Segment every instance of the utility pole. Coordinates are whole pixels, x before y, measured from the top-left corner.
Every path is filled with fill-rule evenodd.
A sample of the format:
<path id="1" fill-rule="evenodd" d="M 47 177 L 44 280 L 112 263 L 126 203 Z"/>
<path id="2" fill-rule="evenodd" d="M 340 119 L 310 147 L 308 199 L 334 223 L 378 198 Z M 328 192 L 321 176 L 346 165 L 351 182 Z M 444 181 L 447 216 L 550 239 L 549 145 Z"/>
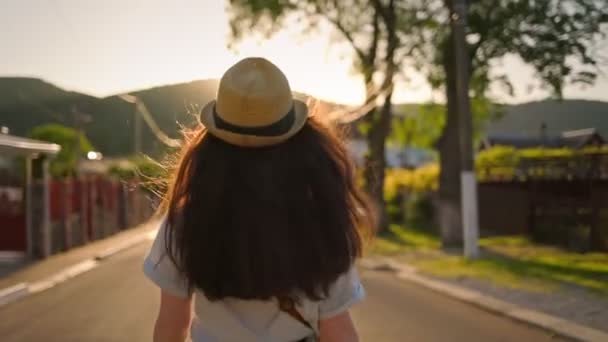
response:
<path id="1" fill-rule="evenodd" d="M 138 108 L 139 107 L 137 101 L 135 104 L 135 109 L 133 113 L 134 127 L 134 156 L 138 156 L 140 155 L 142 151 L 141 144 L 141 135 L 142 131 L 141 126 L 141 117 Z"/>
<path id="2" fill-rule="evenodd" d="M 468 45 L 466 41 L 466 22 L 468 10 L 466 0 L 452 0 L 451 23 L 454 52 L 454 60 L 456 72 L 458 121 L 459 129 L 459 141 L 461 157 L 461 212 L 463 229 L 464 251 L 465 257 L 473 259 L 478 257 L 479 252 L 478 247 L 479 228 L 478 217 L 477 187 L 474 168 L 472 120 L 469 95 L 470 61 L 468 54 Z"/>
<path id="3" fill-rule="evenodd" d="M 92 117 L 88 114 L 81 112 L 75 104 L 72 108 L 72 115 L 74 130 L 76 131 L 75 140 L 76 165 L 78 171 L 78 166 L 82 158 L 83 151 L 82 144 L 82 140 L 84 136 L 84 130 L 83 125 L 92 121 Z"/>

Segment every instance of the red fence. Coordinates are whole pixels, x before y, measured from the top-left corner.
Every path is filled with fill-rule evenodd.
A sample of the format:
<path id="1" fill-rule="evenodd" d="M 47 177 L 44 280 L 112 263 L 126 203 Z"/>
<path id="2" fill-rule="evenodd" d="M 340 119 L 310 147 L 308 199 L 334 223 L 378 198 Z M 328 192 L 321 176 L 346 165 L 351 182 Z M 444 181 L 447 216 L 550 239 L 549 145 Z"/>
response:
<path id="1" fill-rule="evenodd" d="M 53 180 L 50 185 L 51 248 L 53 253 L 71 248 L 95 240 L 103 238 L 143 222 L 152 214 L 151 200 L 148 193 L 136 184 L 119 181 L 113 178 L 98 176 L 89 176 L 76 179 Z"/>
<path id="2" fill-rule="evenodd" d="M 25 204 L 23 193 L 23 184 L 15 183 L 10 184 L 0 184 L 0 251 L 4 250 L 15 251 L 25 251 L 27 248 Z"/>

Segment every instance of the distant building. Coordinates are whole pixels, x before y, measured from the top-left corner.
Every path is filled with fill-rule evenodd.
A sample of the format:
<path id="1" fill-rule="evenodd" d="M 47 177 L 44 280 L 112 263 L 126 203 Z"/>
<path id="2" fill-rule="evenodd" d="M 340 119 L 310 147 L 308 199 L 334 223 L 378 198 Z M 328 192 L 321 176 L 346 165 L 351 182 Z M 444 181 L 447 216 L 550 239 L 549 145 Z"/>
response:
<path id="1" fill-rule="evenodd" d="M 385 157 L 388 168 L 416 168 L 432 162 L 436 159 L 434 156 L 429 150 L 409 147 L 399 147 L 387 145 L 385 152 Z M 348 140 L 347 144 L 350 154 L 356 165 L 361 166 L 364 164 L 365 156 L 368 150 L 366 140 L 362 138 L 357 138 Z"/>
<path id="2" fill-rule="evenodd" d="M 508 146 L 520 149 L 527 148 L 571 148 L 576 149 L 594 146 L 603 146 L 607 144 L 605 139 L 598 132 L 595 128 L 591 128 L 561 132 L 559 135 L 548 135 L 543 132 L 547 131 L 541 127 L 541 132 L 538 136 L 512 135 L 490 135 L 483 140 L 479 147 L 480 151 L 495 146 Z"/>

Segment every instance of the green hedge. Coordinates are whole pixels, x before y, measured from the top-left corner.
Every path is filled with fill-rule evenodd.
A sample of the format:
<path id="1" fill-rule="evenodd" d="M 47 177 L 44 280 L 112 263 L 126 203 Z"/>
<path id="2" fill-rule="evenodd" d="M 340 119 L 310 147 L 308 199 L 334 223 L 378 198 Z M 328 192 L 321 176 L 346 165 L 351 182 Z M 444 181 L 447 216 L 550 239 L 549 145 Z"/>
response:
<path id="1" fill-rule="evenodd" d="M 385 200 L 387 204 L 387 211 L 390 218 L 393 222 L 405 222 L 418 226 L 430 224 L 433 218 L 431 199 L 430 195 L 437 190 L 440 170 L 438 163 L 433 163 L 414 170 L 404 169 L 387 169 L 385 173 Z M 548 149 L 538 148 L 520 149 L 504 146 L 497 146 L 478 153 L 475 163 L 477 179 L 481 181 L 489 179 L 514 179 L 517 167 L 523 160 L 539 160 L 547 158 L 568 160 L 577 156 L 593 154 L 608 154 L 608 147 L 588 148 L 579 150 L 565 149 Z M 544 171 L 541 166 L 538 170 L 528 170 L 541 177 Z M 407 193 L 407 198 L 402 197 Z"/>
<path id="2" fill-rule="evenodd" d="M 494 179 L 499 178 L 510 179 L 515 176 L 516 168 L 522 160 L 539 160 L 547 158 L 559 159 L 560 158 L 568 159 L 583 155 L 600 154 L 608 154 L 608 147 L 588 148 L 577 150 L 563 148 L 555 149 L 538 148 L 516 149 L 512 147 L 502 146 L 497 146 L 477 153 L 475 163 L 478 180 L 482 181 L 491 177 Z M 398 190 L 404 188 L 416 192 L 429 192 L 437 190 L 438 186 L 439 170 L 439 164 L 433 163 L 414 170 L 400 169 L 390 169 L 386 171 L 385 192 L 387 200 L 394 197 Z"/>

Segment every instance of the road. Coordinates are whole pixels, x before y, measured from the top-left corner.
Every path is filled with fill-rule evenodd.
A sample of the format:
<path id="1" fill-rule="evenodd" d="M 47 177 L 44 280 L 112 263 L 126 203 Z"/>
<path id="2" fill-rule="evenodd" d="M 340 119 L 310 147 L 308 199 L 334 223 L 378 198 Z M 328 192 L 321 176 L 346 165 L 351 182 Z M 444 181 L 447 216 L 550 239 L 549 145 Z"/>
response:
<path id="1" fill-rule="evenodd" d="M 137 342 L 151 341 L 152 327 L 158 305 L 158 290 L 144 278 L 141 272 L 141 262 L 148 245 L 139 245 L 112 258 L 93 270 L 47 291 L 34 295 L 0 309 L 0 341 L 5 342 L 55 341 L 68 342 L 120 342 L 124 341 Z M 547 333 L 489 313 L 400 280 L 388 273 L 369 271 L 363 271 L 362 276 L 368 295 L 367 300 L 353 309 L 353 315 L 363 341 L 384 342 L 430 341 L 556 341 Z"/>

